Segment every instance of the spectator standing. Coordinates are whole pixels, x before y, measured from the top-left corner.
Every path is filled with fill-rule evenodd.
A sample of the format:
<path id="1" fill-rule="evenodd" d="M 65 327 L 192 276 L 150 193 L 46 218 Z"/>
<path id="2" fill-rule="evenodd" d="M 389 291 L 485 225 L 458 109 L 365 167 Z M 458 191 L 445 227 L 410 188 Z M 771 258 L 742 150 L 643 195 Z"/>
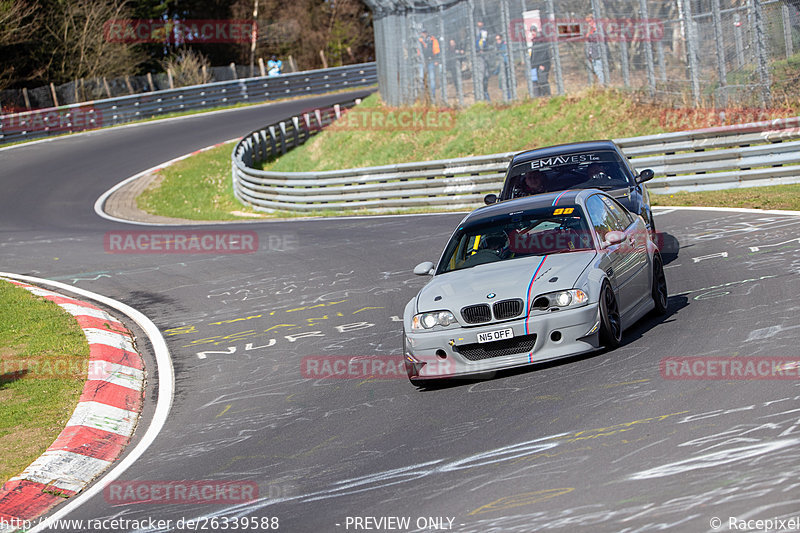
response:
<path id="1" fill-rule="evenodd" d="M 436 97 L 436 81 L 437 73 L 440 69 L 440 64 L 441 52 L 438 39 L 434 36 L 429 34 L 426 30 L 422 30 L 420 39 L 422 50 L 423 60 L 427 67 L 428 83 L 431 101 L 435 101 Z"/>
<path id="2" fill-rule="evenodd" d="M 488 102 L 490 98 L 488 90 L 489 79 L 492 68 L 492 57 L 493 55 L 490 50 L 491 44 L 489 41 L 488 31 L 485 29 L 482 21 L 477 21 L 477 39 L 476 43 L 477 59 L 476 73 L 474 75 L 474 79 L 477 86 L 478 82 L 483 92 L 483 98 Z"/>
<path id="3" fill-rule="evenodd" d="M 550 96 L 551 92 L 548 79 L 551 66 L 551 61 L 550 46 L 542 36 L 538 35 L 538 28 L 533 24 L 530 28 L 531 43 L 530 54 L 530 73 L 533 89 L 533 93 L 534 97 Z"/>
<path id="4" fill-rule="evenodd" d="M 460 106 L 463 102 L 462 71 L 462 63 L 465 56 L 465 52 L 461 46 L 454 39 L 450 39 L 448 43 L 447 52 L 447 70 L 453 81 L 456 91 L 457 96 Z"/>
<path id="5" fill-rule="evenodd" d="M 498 34 L 495 37 L 495 47 L 496 63 L 492 74 L 498 75 L 498 84 L 501 94 L 503 94 L 506 101 L 511 100 L 510 81 L 509 77 L 510 67 L 510 62 L 507 43 L 503 39 L 502 35 Z"/>
<path id="6" fill-rule="evenodd" d="M 282 61 L 274 55 L 272 55 L 267 64 L 268 76 L 272 77 L 281 75 L 282 71 Z"/>

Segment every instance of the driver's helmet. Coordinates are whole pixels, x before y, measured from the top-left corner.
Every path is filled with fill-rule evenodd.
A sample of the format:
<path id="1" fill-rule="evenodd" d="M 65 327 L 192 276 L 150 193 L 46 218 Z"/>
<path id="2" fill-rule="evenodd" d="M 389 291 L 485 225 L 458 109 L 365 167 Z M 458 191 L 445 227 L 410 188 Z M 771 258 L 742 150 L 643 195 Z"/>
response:
<path id="1" fill-rule="evenodd" d="M 494 251 L 499 255 L 501 255 L 507 251 L 510 246 L 510 242 L 506 233 L 501 231 L 488 234 L 484 237 L 481 244 L 483 249 Z"/>
<path id="2" fill-rule="evenodd" d="M 587 175 L 589 179 L 603 179 L 607 180 L 612 178 L 611 177 L 605 165 L 601 163 L 593 162 L 595 163 L 590 163 L 587 167 Z"/>

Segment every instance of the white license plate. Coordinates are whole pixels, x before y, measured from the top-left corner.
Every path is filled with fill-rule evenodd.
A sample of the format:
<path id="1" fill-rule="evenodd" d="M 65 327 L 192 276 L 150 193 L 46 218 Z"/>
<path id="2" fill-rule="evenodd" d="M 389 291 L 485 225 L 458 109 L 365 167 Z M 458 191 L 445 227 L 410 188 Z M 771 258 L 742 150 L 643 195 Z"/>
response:
<path id="1" fill-rule="evenodd" d="M 512 338 L 514 336 L 512 328 L 506 328 L 506 329 L 490 331 L 488 332 L 478 333 L 477 338 L 478 342 L 481 343 L 492 342 Z"/>

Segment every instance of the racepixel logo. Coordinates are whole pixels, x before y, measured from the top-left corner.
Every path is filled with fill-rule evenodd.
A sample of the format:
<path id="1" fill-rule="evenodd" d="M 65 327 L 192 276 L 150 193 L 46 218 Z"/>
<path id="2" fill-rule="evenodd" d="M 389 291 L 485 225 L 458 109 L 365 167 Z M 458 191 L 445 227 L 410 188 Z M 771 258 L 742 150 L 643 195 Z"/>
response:
<path id="1" fill-rule="evenodd" d="M 62 132 L 72 132 L 103 127 L 103 116 L 101 111 L 92 106 L 84 106 L 61 108 L 51 108 L 17 112 L 3 115 L 0 119 L 0 128 L 4 134 L 32 132 L 37 131 Z"/>
<path id="2" fill-rule="evenodd" d="M 106 41 L 116 43 L 161 43 L 165 44 L 198 43 L 250 43 L 258 33 L 257 25 L 253 21 L 241 20 L 187 20 L 181 21 L 153 19 L 110 19 L 103 26 L 104 37 Z"/>
<path id="3" fill-rule="evenodd" d="M 105 486 L 103 490 L 105 501 L 112 505 L 123 505 L 147 503 L 152 504 L 235 504 L 251 502 L 258 498 L 259 490 L 258 484 L 253 481 L 182 480 L 178 481 L 114 481 Z"/>
<path id="4" fill-rule="evenodd" d="M 660 372 L 663 379 L 670 380 L 800 380 L 800 357 L 673 357 L 665 358 L 660 361 Z"/>
<path id="5" fill-rule="evenodd" d="M 119 254 L 240 254 L 253 253 L 259 250 L 259 239 L 257 233 L 250 231 L 186 231 L 119 231 L 107 232 L 104 237 L 104 248 L 106 253 Z M 273 242 L 270 238 L 270 248 Z"/>

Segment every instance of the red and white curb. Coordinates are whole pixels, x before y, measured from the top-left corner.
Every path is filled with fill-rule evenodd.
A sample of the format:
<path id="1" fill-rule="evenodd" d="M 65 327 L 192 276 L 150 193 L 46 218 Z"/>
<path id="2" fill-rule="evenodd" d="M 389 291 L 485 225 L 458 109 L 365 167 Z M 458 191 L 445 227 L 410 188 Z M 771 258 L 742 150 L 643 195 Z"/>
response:
<path id="1" fill-rule="evenodd" d="M 22 282 L 6 279 L 10 282 L 55 303 L 74 316 L 86 336 L 90 349 L 87 380 L 78 404 L 65 428 L 50 447 L 18 476 L 11 478 L 0 490 L 0 531 L 11 531 L 17 529 L 2 525 L 36 518 L 70 497 L 80 492 L 93 480 L 106 470 L 121 453 L 133 434 L 142 406 L 145 377 L 144 363 L 134 344 L 133 336 L 122 323 L 101 309 L 91 304 Z"/>

